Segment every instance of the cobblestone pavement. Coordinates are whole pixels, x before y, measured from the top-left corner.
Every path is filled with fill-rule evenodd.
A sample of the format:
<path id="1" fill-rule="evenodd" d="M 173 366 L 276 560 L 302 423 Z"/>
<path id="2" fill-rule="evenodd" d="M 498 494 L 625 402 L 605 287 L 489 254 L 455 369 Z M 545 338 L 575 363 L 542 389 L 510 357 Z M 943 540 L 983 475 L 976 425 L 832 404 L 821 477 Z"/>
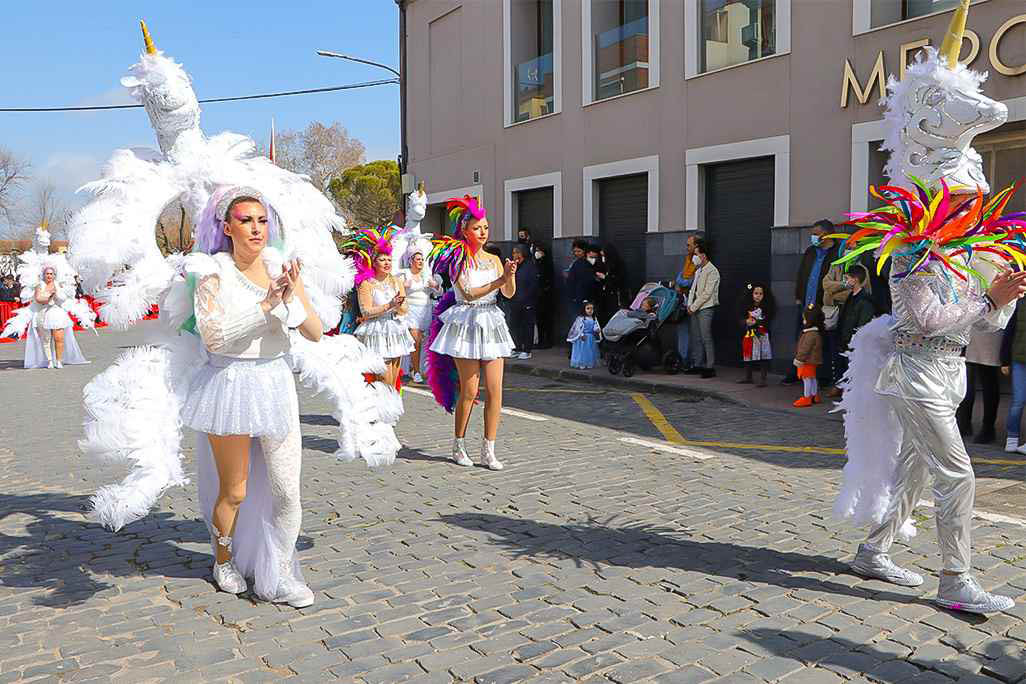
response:
<path id="1" fill-rule="evenodd" d="M 195 485 L 169 491 L 154 514 L 114 535 L 85 520 L 83 511 L 96 487 L 117 477 L 120 469 L 86 462 L 77 454 L 81 387 L 125 345 L 142 340 L 144 331 L 81 336 L 92 365 L 55 371 L 20 370 L 21 345 L 0 345 L 0 681 L 277 681 L 426 682 L 836 682 L 1026 682 L 1026 527 L 987 513 L 976 521 L 974 562 L 983 585 L 1021 600 L 1013 612 L 984 619 L 939 612 L 930 605 L 939 558 L 927 508 L 919 509 L 922 534 L 894 551 L 898 561 L 925 571 L 929 579 L 920 592 L 850 576 L 844 567 L 860 535 L 829 520 L 842 458 L 836 455 L 725 447 L 652 448 L 663 436 L 629 395 L 511 375 L 499 448 L 507 467 L 502 473 L 447 464 L 449 418 L 421 394 L 408 391 L 400 435 L 407 448 L 393 467 L 382 472 L 335 461 L 326 404 L 301 393 L 304 435 L 304 522 L 300 559 L 318 602 L 300 611 L 216 592 L 210 580 L 210 547 L 196 508 Z M 689 439 L 788 446 L 841 446 L 840 425 L 826 420 L 663 397 L 648 397 L 667 421 Z M 980 464 L 981 482 L 1005 497 L 989 509 L 1009 512 L 1026 471 L 1014 463 Z M 468 441 L 477 444 L 479 415 Z"/>

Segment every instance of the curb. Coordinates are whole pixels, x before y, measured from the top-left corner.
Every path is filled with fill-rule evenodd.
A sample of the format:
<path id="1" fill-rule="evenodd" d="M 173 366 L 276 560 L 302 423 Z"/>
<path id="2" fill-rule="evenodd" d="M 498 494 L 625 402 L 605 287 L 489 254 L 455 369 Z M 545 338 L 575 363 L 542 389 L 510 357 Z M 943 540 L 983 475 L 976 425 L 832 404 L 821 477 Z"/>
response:
<path id="1" fill-rule="evenodd" d="M 668 394 L 689 399 L 696 402 L 709 398 L 740 406 L 749 406 L 748 402 L 743 402 L 732 396 L 717 391 L 690 387 L 680 387 L 641 379 L 625 378 L 607 373 L 590 373 L 573 369 L 559 369 L 535 366 L 527 363 L 512 362 L 510 358 L 506 360 L 505 368 L 516 373 L 559 380 L 570 380 L 589 384 L 639 392 Z"/>

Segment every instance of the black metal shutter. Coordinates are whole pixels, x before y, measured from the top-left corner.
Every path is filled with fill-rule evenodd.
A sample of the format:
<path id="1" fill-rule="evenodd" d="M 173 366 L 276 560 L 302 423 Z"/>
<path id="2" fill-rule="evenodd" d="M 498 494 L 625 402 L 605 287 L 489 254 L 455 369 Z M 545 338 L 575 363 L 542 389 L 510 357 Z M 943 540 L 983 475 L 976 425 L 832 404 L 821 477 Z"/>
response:
<path id="1" fill-rule="evenodd" d="M 599 181 L 599 237 L 603 244 L 614 244 L 624 263 L 626 283 L 632 298 L 646 281 L 646 236 L 648 221 L 648 174 L 640 174 Z"/>
<path id="2" fill-rule="evenodd" d="M 771 233 L 774 215 L 774 159 L 770 157 L 705 166 L 706 208 L 706 233 L 711 245 L 711 258 L 721 274 L 720 305 L 714 320 L 714 335 L 717 364 L 736 365 L 740 363 L 740 346 L 741 332 L 736 310 L 738 300 L 749 282 L 758 281 L 769 286 L 771 261 Z"/>
<path id="3" fill-rule="evenodd" d="M 547 187 L 517 192 L 516 195 L 518 224 L 513 227 L 512 236 L 515 241 L 518 229 L 525 228 L 530 229 L 532 238 L 545 244 L 551 249 L 551 244 L 553 237 L 553 195 L 554 191 L 552 187 Z"/>

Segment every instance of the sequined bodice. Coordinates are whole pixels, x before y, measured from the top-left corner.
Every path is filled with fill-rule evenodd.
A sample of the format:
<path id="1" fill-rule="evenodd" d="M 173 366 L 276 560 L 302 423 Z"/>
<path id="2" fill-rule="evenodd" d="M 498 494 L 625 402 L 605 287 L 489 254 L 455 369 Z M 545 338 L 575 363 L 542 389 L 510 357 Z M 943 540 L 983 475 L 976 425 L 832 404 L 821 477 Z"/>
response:
<path id="1" fill-rule="evenodd" d="M 481 287 L 495 280 L 499 274 L 494 262 L 488 261 L 476 267 L 468 265 L 460 281 L 463 287 L 470 289 Z M 494 290 L 489 293 L 469 303 L 477 304 L 495 304 L 499 290 Z M 460 288 L 455 288 L 456 302 L 463 304 L 468 303 Z"/>

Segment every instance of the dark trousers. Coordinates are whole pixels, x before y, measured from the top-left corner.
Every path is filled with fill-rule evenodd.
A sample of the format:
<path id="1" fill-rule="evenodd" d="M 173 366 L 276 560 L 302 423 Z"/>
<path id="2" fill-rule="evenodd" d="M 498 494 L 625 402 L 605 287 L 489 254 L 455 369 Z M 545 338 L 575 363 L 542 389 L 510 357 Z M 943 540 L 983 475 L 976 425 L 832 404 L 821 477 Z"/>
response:
<path id="1" fill-rule="evenodd" d="M 536 313 L 535 308 L 516 304 L 510 304 L 510 313 L 511 333 L 517 351 L 529 353 L 533 352 L 536 320 Z"/>
<path id="2" fill-rule="evenodd" d="M 543 298 L 551 296 L 551 292 L 547 294 L 542 294 L 537 305 L 534 309 L 538 333 L 538 347 L 542 349 L 547 349 L 553 346 L 553 324 L 554 307 Z"/>
<path id="3" fill-rule="evenodd" d="M 989 366 L 973 363 L 967 363 L 967 389 L 965 397 L 959 406 L 956 415 L 959 427 L 967 432 L 971 431 L 973 410 L 975 401 L 977 381 L 981 385 L 983 398 L 983 413 L 981 429 L 984 432 L 994 431 L 999 401 L 999 368 L 995 366 Z"/>

